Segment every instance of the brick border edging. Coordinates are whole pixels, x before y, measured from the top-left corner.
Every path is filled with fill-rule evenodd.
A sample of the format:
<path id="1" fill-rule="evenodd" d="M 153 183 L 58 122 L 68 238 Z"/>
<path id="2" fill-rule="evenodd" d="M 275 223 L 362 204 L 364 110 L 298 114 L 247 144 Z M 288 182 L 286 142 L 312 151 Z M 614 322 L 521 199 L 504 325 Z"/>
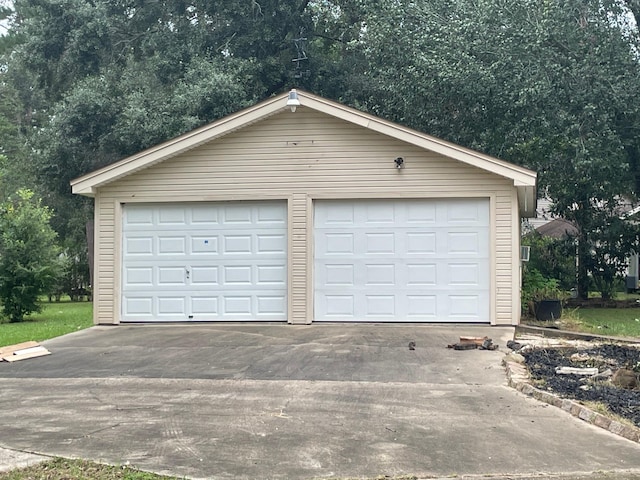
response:
<path id="1" fill-rule="evenodd" d="M 640 428 L 625 425 L 617 421 L 596 412 L 584 406 L 573 400 L 560 398 L 554 394 L 541 390 L 531 385 L 527 368 L 514 360 L 510 360 L 505 356 L 502 361 L 507 373 L 508 385 L 520 392 L 537 400 L 559 408 L 584 421 L 591 424 L 604 429 L 612 433 L 637 443 L 640 443 Z"/>

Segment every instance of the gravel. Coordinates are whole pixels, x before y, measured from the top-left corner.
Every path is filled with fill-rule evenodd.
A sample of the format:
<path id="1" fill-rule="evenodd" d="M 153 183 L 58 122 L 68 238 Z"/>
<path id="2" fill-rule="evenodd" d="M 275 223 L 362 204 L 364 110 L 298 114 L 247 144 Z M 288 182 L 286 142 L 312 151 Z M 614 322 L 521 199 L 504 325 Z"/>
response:
<path id="1" fill-rule="evenodd" d="M 583 401 L 599 402 L 607 406 L 609 411 L 629 420 L 640 428 L 640 389 L 636 388 L 631 390 L 615 386 L 610 379 L 597 379 L 571 374 L 556 374 L 556 367 L 564 366 L 580 368 L 597 367 L 600 373 L 609 370 L 614 373 L 622 367 L 640 372 L 640 349 L 631 346 L 611 344 L 604 344 L 584 349 L 572 348 L 541 348 L 522 353 L 524 357 L 532 379 L 538 383 L 538 388 L 546 389 L 562 397 Z"/>

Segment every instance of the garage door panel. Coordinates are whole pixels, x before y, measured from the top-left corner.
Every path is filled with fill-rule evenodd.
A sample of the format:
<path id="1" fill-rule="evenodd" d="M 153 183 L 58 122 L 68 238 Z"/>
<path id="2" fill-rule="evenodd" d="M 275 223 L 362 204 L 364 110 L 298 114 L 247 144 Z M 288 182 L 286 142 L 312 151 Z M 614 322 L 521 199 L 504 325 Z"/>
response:
<path id="1" fill-rule="evenodd" d="M 444 200 L 344 201 L 318 201 L 315 205 L 314 238 L 315 245 L 315 320 L 341 320 L 410 321 L 489 321 L 489 226 L 489 200 Z"/>
<path id="2" fill-rule="evenodd" d="M 136 227 L 148 227 L 154 224 L 154 212 L 151 210 L 135 209 L 130 211 L 129 211 L 124 220 L 125 229 L 126 227 L 130 230 Z"/>
<path id="3" fill-rule="evenodd" d="M 153 297 L 149 296 L 137 296 L 135 297 L 125 297 L 123 303 L 123 311 L 126 316 L 132 318 L 145 318 L 153 314 Z"/>
<path id="4" fill-rule="evenodd" d="M 223 246 L 222 254 L 238 254 L 251 255 L 253 250 L 252 243 L 252 235 L 248 234 L 244 234 L 242 235 L 224 235 L 222 244 Z"/>
<path id="5" fill-rule="evenodd" d="M 286 320 L 287 267 L 286 202 L 252 202 L 185 204 L 176 206 L 155 204 L 134 204 L 125 206 L 123 217 L 123 286 L 122 321 Z"/>
<path id="6" fill-rule="evenodd" d="M 488 225 L 489 215 L 488 210 L 483 203 L 473 199 L 456 199 L 455 201 L 440 204 L 446 212 L 446 219 L 448 224 L 453 225 L 460 224 L 466 226 L 473 226 L 471 225 L 483 226 Z"/>
<path id="7" fill-rule="evenodd" d="M 125 285 L 131 285 L 152 287 L 154 282 L 153 283 L 153 278 L 154 272 L 152 267 L 129 267 L 124 270 L 124 281 Z"/>
<path id="8" fill-rule="evenodd" d="M 157 214 L 158 220 L 158 225 L 173 225 L 171 226 L 180 225 L 185 226 L 187 223 L 187 215 L 184 207 L 176 207 L 166 206 L 159 210 Z"/>
<path id="9" fill-rule="evenodd" d="M 278 315 L 282 314 L 285 310 L 286 306 L 285 305 L 286 300 L 284 296 L 280 295 L 256 295 L 258 317 L 259 316 Z"/>
<path id="10" fill-rule="evenodd" d="M 367 318 L 374 318 L 379 317 L 383 319 L 390 318 L 394 318 L 396 315 L 396 295 L 386 295 L 364 294 L 364 300 L 365 310 L 362 315 Z"/>
<path id="11" fill-rule="evenodd" d="M 217 236 L 190 236 L 190 254 L 195 255 L 201 254 L 204 255 L 214 255 L 219 253 L 219 241 Z"/>
<path id="12" fill-rule="evenodd" d="M 406 315 L 408 319 L 423 321 L 433 321 L 437 319 L 437 295 L 423 295 L 415 294 L 406 296 L 406 304 L 407 308 Z"/>
<path id="13" fill-rule="evenodd" d="M 157 237 L 157 243 L 158 247 L 157 252 L 158 255 L 186 255 L 187 251 L 186 247 L 187 241 L 186 236 L 166 236 L 162 235 Z"/>
<path id="14" fill-rule="evenodd" d="M 383 285 L 394 286 L 396 283 L 396 265 L 392 263 L 390 264 L 368 264 L 364 265 L 364 286 L 374 286 Z"/>
<path id="15" fill-rule="evenodd" d="M 187 286 L 187 276 L 186 269 L 180 265 L 176 267 L 161 267 L 157 268 L 157 286 Z"/>
<path id="16" fill-rule="evenodd" d="M 350 233 L 328 233 L 324 235 L 324 242 L 321 241 L 319 253 L 326 255 L 353 255 L 354 251 L 354 235 Z"/>
<path id="17" fill-rule="evenodd" d="M 227 295 L 223 297 L 222 307 L 223 305 L 223 315 L 239 315 L 248 317 L 252 311 L 252 297 L 249 295 Z"/>
<path id="18" fill-rule="evenodd" d="M 432 255 L 436 254 L 436 232 L 408 232 L 405 236 L 405 246 L 403 250 L 409 255 Z"/>
<path id="19" fill-rule="evenodd" d="M 452 287 L 457 287 L 461 285 L 473 286 L 488 291 L 486 274 L 489 270 L 489 263 L 488 259 L 483 259 L 473 262 L 466 260 L 460 260 L 450 261 L 442 265 L 441 273 L 442 285 Z"/>
<path id="20" fill-rule="evenodd" d="M 479 317 L 478 313 L 483 299 L 481 295 L 467 294 L 469 295 L 458 294 L 448 296 L 448 303 L 449 317 L 451 320 L 466 321 L 478 321 Z"/>
<path id="21" fill-rule="evenodd" d="M 224 266 L 223 269 L 222 283 L 226 286 L 230 285 L 235 286 L 239 285 L 250 286 L 253 284 L 252 280 L 251 265 L 237 265 L 235 266 Z"/>
<path id="22" fill-rule="evenodd" d="M 395 254 L 396 250 L 395 243 L 395 234 L 391 232 L 392 233 L 364 233 L 363 238 L 364 236 L 365 255 L 378 254 Z"/>
<path id="23" fill-rule="evenodd" d="M 363 216 L 362 220 L 364 225 L 394 224 L 396 220 L 396 213 L 394 205 L 386 203 L 379 203 L 366 205 L 362 212 Z"/>
<path id="24" fill-rule="evenodd" d="M 265 254 L 269 255 L 278 253 L 285 255 L 286 253 L 286 242 L 284 234 L 260 234 L 256 236 L 257 245 L 256 248 L 256 254 Z"/>
<path id="25" fill-rule="evenodd" d="M 413 263 L 406 265 L 406 282 L 408 287 L 432 287 L 437 285 L 437 266 L 432 263 L 425 263 L 417 264 Z"/>
<path id="26" fill-rule="evenodd" d="M 241 291 L 236 290 L 213 296 L 200 291 L 184 296 L 173 295 L 170 290 L 165 293 L 154 291 L 152 296 L 146 296 L 124 297 L 123 306 L 123 313 L 129 321 L 152 321 L 172 321 L 179 317 L 181 321 L 213 321 L 240 320 L 244 321 L 267 320 L 281 320 L 286 313 L 286 295 L 275 295 L 268 292 L 246 294 Z M 185 311 L 190 312 L 187 317 L 182 316 Z"/>
<path id="27" fill-rule="evenodd" d="M 460 264 L 452 264 L 448 265 L 448 285 L 453 286 L 479 286 L 480 282 L 480 265 L 472 263 L 468 264 L 458 263 Z"/>
<path id="28" fill-rule="evenodd" d="M 479 255 L 480 250 L 479 232 L 455 232 L 447 234 L 447 253 L 455 255 L 458 254 L 464 254 Z"/>
<path id="29" fill-rule="evenodd" d="M 324 264 L 318 274 L 319 283 L 334 286 L 354 286 L 354 264 Z"/>
<path id="30" fill-rule="evenodd" d="M 334 203 L 330 209 L 315 210 L 315 216 L 316 224 L 331 226 L 331 225 L 342 226 L 353 225 L 355 220 L 354 213 L 354 205 Z"/>
<path id="31" fill-rule="evenodd" d="M 230 205 L 222 207 L 223 219 L 224 224 L 237 224 L 252 225 L 252 215 L 251 206 L 245 205 Z"/>
<path id="32" fill-rule="evenodd" d="M 212 208 L 207 204 L 200 205 L 192 204 L 189 209 L 191 213 L 191 225 L 194 225 L 203 228 L 214 226 L 219 224 L 219 209 L 215 208 Z"/>
<path id="33" fill-rule="evenodd" d="M 207 266 L 203 265 L 203 266 L 190 267 L 191 284 L 196 287 L 205 286 L 216 286 L 220 285 L 219 276 L 220 269 L 217 265 Z"/>
<path id="34" fill-rule="evenodd" d="M 205 318 L 216 317 L 219 315 L 219 307 L 218 296 L 211 296 L 203 295 L 199 296 L 193 294 L 190 298 L 191 306 L 190 310 L 195 318 L 197 316 L 204 316 Z"/>
<path id="35" fill-rule="evenodd" d="M 432 203 L 430 204 L 421 204 L 411 203 L 406 206 L 406 223 L 409 225 L 417 225 L 420 229 L 426 225 L 434 225 L 436 222 L 436 204 Z"/>
<path id="36" fill-rule="evenodd" d="M 156 299 L 158 307 L 158 316 L 162 317 L 165 316 L 172 316 L 181 314 L 185 311 L 186 299 L 184 296 L 158 296 Z"/>
<path id="37" fill-rule="evenodd" d="M 286 268 L 281 263 L 276 265 L 258 265 L 255 267 L 257 271 L 257 285 L 276 285 L 285 286 L 286 282 Z"/>
<path id="38" fill-rule="evenodd" d="M 154 254 L 154 241 L 153 237 L 146 235 L 142 236 L 131 236 L 127 238 L 124 244 L 124 255 L 131 256 L 135 255 L 138 256 L 150 256 Z"/>
<path id="39" fill-rule="evenodd" d="M 320 297 L 319 310 L 319 318 L 334 319 L 353 319 L 355 315 L 355 300 L 354 295 L 346 294 L 341 295 L 337 294 L 328 294 Z"/>
<path id="40" fill-rule="evenodd" d="M 286 209 L 279 205 L 258 205 L 256 211 L 256 215 L 255 224 L 279 225 L 285 228 L 287 221 L 287 213 Z"/>

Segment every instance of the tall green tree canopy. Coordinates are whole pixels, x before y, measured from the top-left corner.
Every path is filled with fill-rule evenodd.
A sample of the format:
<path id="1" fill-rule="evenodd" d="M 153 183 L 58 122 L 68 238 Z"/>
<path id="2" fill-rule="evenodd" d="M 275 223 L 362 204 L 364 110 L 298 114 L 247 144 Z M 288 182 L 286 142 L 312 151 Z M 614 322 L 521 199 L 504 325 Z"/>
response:
<path id="1" fill-rule="evenodd" d="M 579 230 L 580 290 L 584 295 L 588 274 L 611 277 L 611 264 L 618 273 L 636 240 L 636 233 L 621 215 L 622 203 L 634 200 L 640 181 L 640 66 L 640 36 L 631 19 L 640 13 L 638 0 L 523 0 L 515 3 L 504 0 L 357 0 L 14 0 L 10 33 L 0 44 L 3 59 L 0 80 L 0 140 L 5 150 L 18 145 L 29 171 L 38 174 L 39 186 L 48 204 L 65 212 L 55 223 L 64 238 L 78 238 L 78 215 L 90 216 L 90 205 L 70 197 L 68 180 L 292 87 L 300 87 L 460 144 L 538 170 L 541 193 L 552 198 L 555 213 L 575 223 Z"/>
<path id="2" fill-rule="evenodd" d="M 16 0 L 12 35 L 21 40 L 13 50 L 9 64 L 10 76 L 25 72 L 31 76 L 15 83 L 24 92 L 39 91 L 44 100 L 39 111 L 44 116 L 33 139 L 38 165 L 44 183 L 60 192 L 68 192 L 70 179 L 228 114 L 285 89 L 305 84 L 310 90 L 327 83 L 337 90 L 338 64 L 342 62 L 340 51 L 345 44 L 341 16 L 328 15 L 332 5 L 301 0 L 290 1 L 272 0 L 216 1 L 148 0 Z M 310 52 L 300 74 L 293 62 L 303 45 Z M 321 25 L 323 32 L 315 33 L 315 25 Z"/>
<path id="3" fill-rule="evenodd" d="M 307 1 L 256 1 L 110 0 L 15 0 L 11 27 L 3 57 L 4 70 L 0 70 L 0 143 L 6 149 L 21 138 L 15 132 L 24 132 L 29 138 L 22 144 L 30 171 L 37 175 L 36 187 L 50 206 L 61 212 L 53 221 L 63 239 L 75 242 L 82 237 L 82 220 L 91 218 L 90 206 L 85 200 L 71 197 L 69 180 L 240 109 L 274 93 L 294 85 L 295 71 L 291 60 L 297 55 L 293 40 L 312 28 Z M 14 174 L 10 165 L 0 166 L 0 172 L 7 180 Z M 20 164 L 18 155 L 11 155 L 12 162 Z M 24 175 L 25 184 L 30 185 L 34 180 Z M 6 192 L 15 191 L 13 180 Z"/>
<path id="4" fill-rule="evenodd" d="M 618 1 L 586 0 L 562 2 L 529 0 L 512 2 L 489 0 L 459 2 L 373 2 L 383 9 L 366 18 L 366 31 L 359 45 L 368 67 L 360 72 L 372 88 L 365 105 L 376 112 L 453 141 L 538 170 L 540 191 L 553 200 L 553 211 L 578 226 L 579 292 L 586 296 L 589 275 L 611 278 L 611 265 L 617 274 L 624 268 L 624 258 L 637 241 L 637 231 L 620 218 L 626 203 L 634 200 L 640 181 L 640 103 L 636 97 L 640 80 L 638 37 L 625 20 L 628 11 Z"/>

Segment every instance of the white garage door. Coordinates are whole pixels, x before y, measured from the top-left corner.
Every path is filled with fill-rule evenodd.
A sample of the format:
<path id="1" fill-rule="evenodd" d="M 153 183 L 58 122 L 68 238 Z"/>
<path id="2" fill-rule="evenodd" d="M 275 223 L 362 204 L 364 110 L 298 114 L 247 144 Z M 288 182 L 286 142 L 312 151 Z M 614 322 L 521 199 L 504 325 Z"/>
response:
<path id="1" fill-rule="evenodd" d="M 229 203 L 174 204 L 170 205 L 129 204 L 124 207 L 123 222 L 122 321 L 185 321 L 286 320 L 287 258 L 286 222 L 287 212 L 286 202 L 234 202 Z"/>
<path id="2" fill-rule="evenodd" d="M 314 233 L 315 237 L 315 290 L 314 307 L 316 320 L 347 321 L 489 322 L 489 290 L 490 280 L 489 253 L 489 199 L 442 199 L 444 200 L 320 201 L 315 202 Z"/>

